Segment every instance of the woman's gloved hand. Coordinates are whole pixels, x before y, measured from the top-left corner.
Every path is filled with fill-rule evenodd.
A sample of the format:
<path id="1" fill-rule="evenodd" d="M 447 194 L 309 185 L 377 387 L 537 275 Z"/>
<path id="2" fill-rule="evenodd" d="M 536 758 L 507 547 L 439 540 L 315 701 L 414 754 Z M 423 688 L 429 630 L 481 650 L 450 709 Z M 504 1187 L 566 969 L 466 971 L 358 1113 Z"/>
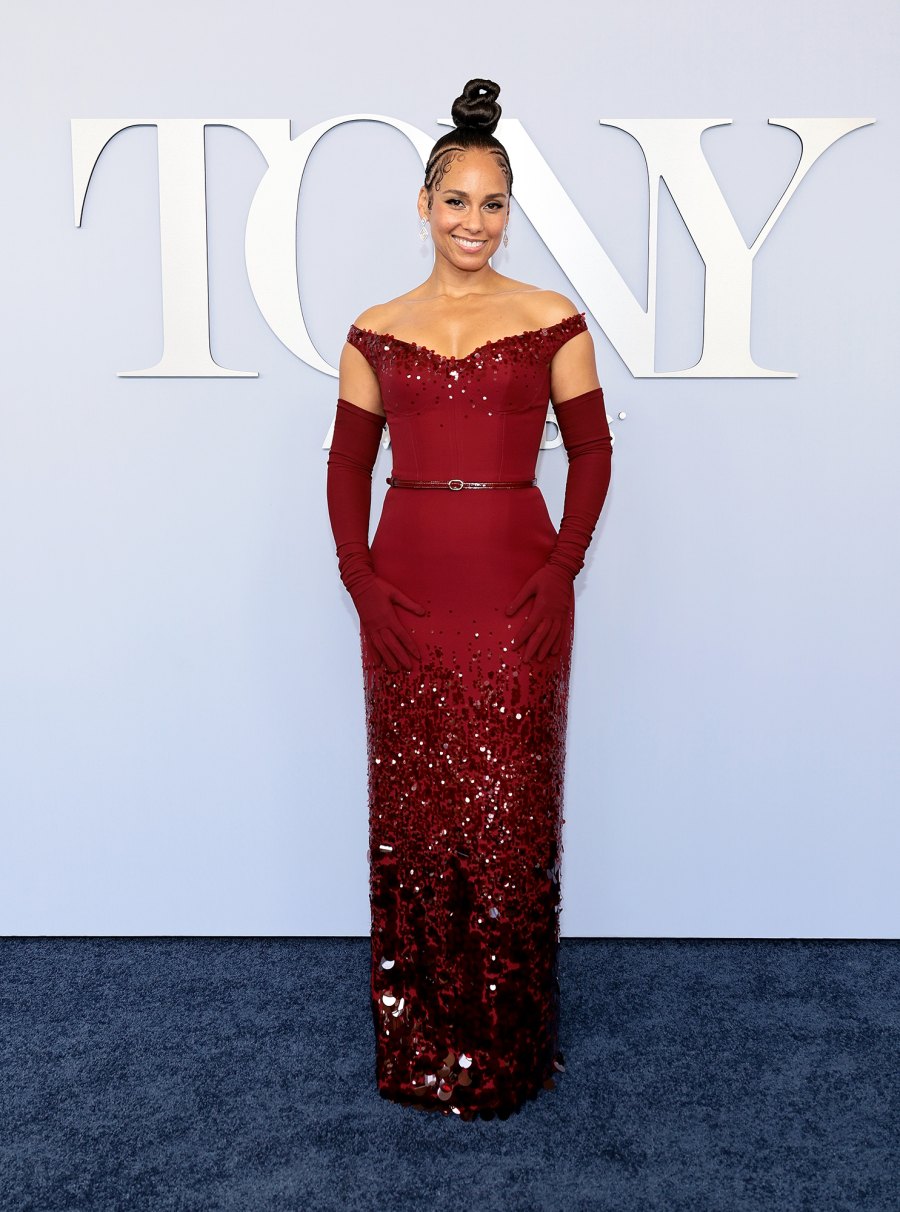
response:
<path id="1" fill-rule="evenodd" d="M 399 606 L 418 615 L 426 614 L 426 608 L 411 598 L 389 582 L 373 573 L 371 579 L 355 586 L 351 592 L 365 634 L 376 654 L 391 672 L 396 672 L 401 665 L 409 670 L 411 666 L 410 656 L 421 658 L 420 648 L 401 620 L 395 607 Z"/>
<path id="2" fill-rule="evenodd" d="M 532 574 L 506 609 L 507 615 L 515 614 L 527 600 L 533 599 L 528 616 L 513 641 L 517 651 L 522 652 L 522 660 L 528 662 L 536 657 L 541 661 L 558 652 L 561 639 L 573 601 L 573 582 L 568 573 L 546 562 Z"/>

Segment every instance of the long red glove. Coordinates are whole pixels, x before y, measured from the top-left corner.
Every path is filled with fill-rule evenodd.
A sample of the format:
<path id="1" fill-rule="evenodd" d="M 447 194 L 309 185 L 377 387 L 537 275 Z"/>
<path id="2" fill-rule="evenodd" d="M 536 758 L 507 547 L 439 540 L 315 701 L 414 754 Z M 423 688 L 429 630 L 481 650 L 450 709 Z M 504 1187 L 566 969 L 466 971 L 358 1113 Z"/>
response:
<path id="1" fill-rule="evenodd" d="M 401 665 L 411 669 L 410 655 L 421 656 L 418 644 L 399 619 L 395 607 L 399 605 L 421 616 L 427 609 L 375 573 L 368 542 L 371 502 L 372 474 L 385 421 L 384 417 L 338 397 L 332 441 L 327 462 L 327 507 L 336 545 L 340 576 L 354 602 L 361 624 L 379 660 L 394 673 Z"/>
<path id="2" fill-rule="evenodd" d="M 515 614 L 530 597 L 534 599 L 528 617 L 514 640 L 528 662 L 536 656 L 541 661 L 558 651 L 568 612 L 572 606 L 573 582 L 581 569 L 605 500 L 611 476 L 612 440 L 606 416 L 602 388 L 597 388 L 553 406 L 568 458 L 568 465 L 563 515 L 553 550 L 547 560 L 525 583 L 507 608 L 507 615 Z"/>

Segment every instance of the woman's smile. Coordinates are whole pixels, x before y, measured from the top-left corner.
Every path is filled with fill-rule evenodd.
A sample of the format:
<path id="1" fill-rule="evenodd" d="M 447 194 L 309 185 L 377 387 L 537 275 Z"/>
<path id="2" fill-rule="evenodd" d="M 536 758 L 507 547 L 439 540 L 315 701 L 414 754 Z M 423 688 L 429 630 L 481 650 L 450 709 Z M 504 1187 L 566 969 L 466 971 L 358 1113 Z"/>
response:
<path id="1" fill-rule="evenodd" d="M 470 251 L 478 251 L 486 241 L 484 240 L 471 240 L 454 235 L 452 238 L 463 248 Z"/>

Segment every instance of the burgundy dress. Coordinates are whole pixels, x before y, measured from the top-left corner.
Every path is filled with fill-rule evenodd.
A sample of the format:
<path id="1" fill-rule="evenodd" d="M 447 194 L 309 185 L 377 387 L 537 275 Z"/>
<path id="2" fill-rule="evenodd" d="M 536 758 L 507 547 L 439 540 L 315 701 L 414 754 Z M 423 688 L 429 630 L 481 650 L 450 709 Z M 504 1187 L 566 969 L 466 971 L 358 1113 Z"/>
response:
<path id="1" fill-rule="evenodd" d="M 541 491 L 538 487 L 477 490 L 388 489 L 370 548 L 375 571 L 428 609 L 425 615 L 397 612 L 421 648 L 421 660 L 394 673 L 378 662 L 361 631 L 368 758 L 372 1008 L 376 1035 L 376 1077 L 385 1098 L 462 1116 L 505 1117 L 547 1087 L 564 1066 L 558 1040 L 559 1005 L 558 956 L 564 767 L 574 599 L 558 654 L 523 664 L 511 642 L 527 616 L 527 605 L 510 618 L 504 610 L 531 573 L 547 559 L 557 537 Z M 413 479 L 532 480 L 548 414 L 551 357 L 564 342 L 587 328 L 582 312 L 553 325 L 488 342 L 459 360 L 382 333 L 351 326 L 347 339 L 365 355 L 379 381 L 391 441 L 393 476 Z"/>

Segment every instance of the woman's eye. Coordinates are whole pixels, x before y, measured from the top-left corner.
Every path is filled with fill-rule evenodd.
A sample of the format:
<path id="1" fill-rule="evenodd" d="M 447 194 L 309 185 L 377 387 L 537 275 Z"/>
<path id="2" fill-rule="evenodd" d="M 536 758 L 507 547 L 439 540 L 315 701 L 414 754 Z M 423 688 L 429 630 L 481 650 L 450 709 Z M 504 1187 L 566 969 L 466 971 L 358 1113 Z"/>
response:
<path id="1" fill-rule="evenodd" d="M 498 202 L 494 202 L 487 204 L 494 210 L 498 210 L 502 208 L 502 204 Z M 448 205 L 453 205 L 459 202 L 462 206 L 462 200 L 456 198 L 446 200 Z"/>

